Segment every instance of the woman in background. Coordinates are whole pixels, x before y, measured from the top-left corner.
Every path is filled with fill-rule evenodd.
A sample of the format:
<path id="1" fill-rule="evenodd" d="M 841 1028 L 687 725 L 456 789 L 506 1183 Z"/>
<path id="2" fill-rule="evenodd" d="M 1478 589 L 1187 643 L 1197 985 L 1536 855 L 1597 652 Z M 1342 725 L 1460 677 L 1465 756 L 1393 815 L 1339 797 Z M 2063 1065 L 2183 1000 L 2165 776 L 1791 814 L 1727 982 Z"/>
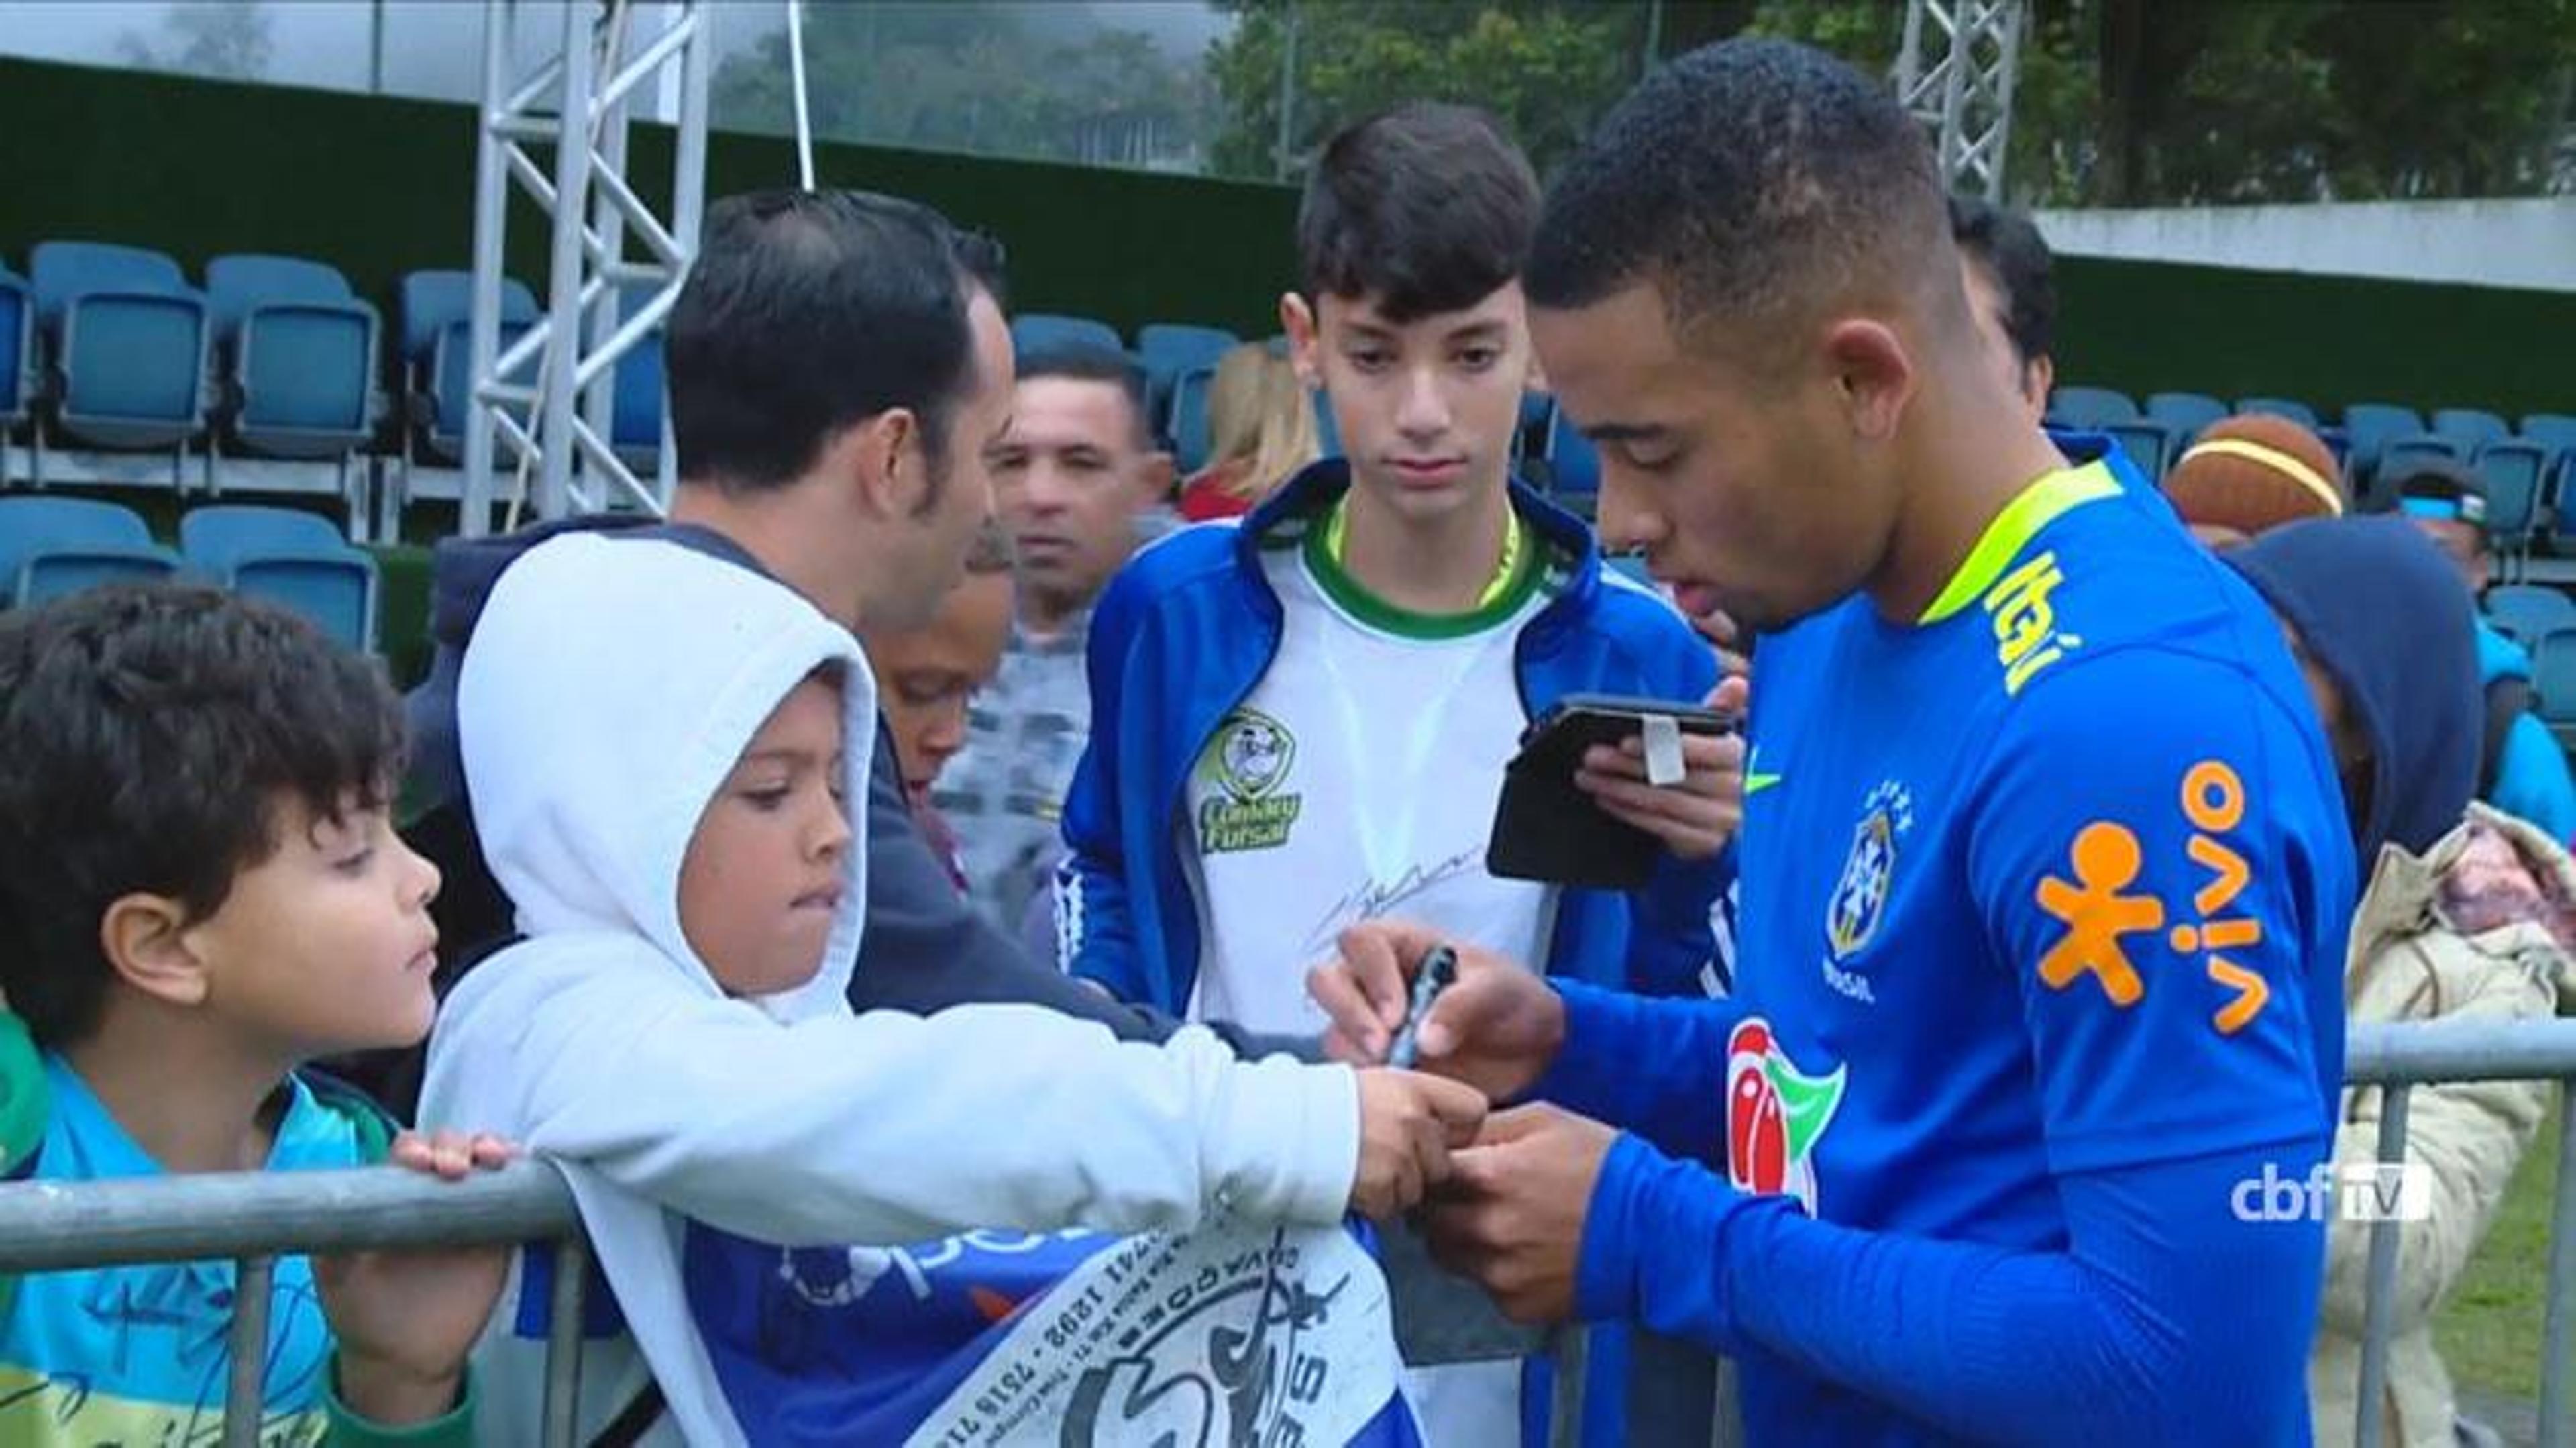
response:
<path id="1" fill-rule="evenodd" d="M 1185 521 L 1198 522 L 1244 515 L 1289 477 L 1321 455 L 1312 403 L 1289 361 L 1260 343 L 1245 343 L 1225 353 L 1211 380 L 1208 406 L 1211 447 L 1208 465 L 1184 483 L 1177 506 Z"/>

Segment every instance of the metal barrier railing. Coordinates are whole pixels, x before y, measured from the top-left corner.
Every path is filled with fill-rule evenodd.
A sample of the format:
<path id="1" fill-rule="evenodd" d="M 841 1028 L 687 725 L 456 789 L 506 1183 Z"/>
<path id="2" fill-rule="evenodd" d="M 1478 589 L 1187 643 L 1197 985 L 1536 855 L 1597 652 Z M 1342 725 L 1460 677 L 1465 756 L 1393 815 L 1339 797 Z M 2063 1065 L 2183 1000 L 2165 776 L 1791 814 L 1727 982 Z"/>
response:
<path id="1" fill-rule="evenodd" d="M 541 1442 L 548 1448 L 573 1446 L 587 1254 L 569 1188 L 550 1163 L 524 1160 L 459 1182 L 440 1183 L 394 1167 L 286 1173 L 206 1174 L 134 1180 L 0 1184 L 0 1273 L 19 1274 L 78 1267 L 233 1258 L 236 1276 L 223 1435 L 224 1448 L 254 1448 L 260 1429 L 271 1264 L 276 1254 L 551 1241 L 556 1251 Z M 2556 1080 L 2562 1085 L 2559 1155 L 2549 1247 L 2539 1418 L 2541 1448 L 2576 1448 L 2576 1219 L 2576 1091 L 2576 1020 L 2371 1024 L 2354 1028 L 2349 1038 L 2346 1081 L 2386 1089 L 2378 1148 L 2382 1163 L 2403 1160 L 2409 1093 L 2414 1086 L 2470 1080 Z M 1390 1232 L 1386 1260 L 1402 1356 L 1415 1366 L 1511 1358 L 1549 1346 L 1559 1359 L 1551 1438 L 1561 1446 L 1579 1442 L 1585 1343 L 1579 1331 L 1546 1336 L 1504 1322 L 1473 1286 L 1440 1273 L 1409 1239 Z M 1732 1441 L 1732 1413 L 1717 1385 L 1725 1376 L 1704 1354 L 1640 1333 L 1631 1357 L 1655 1376 L 1688 1380 L 1688 1392 L 1630 1392 L 1632 1437 L 1638 1442 Z M 2372 1225 L 2356 1441 L 2380 1441 L 2399 1224 L 2384 1219 Z"/>
<path id="2" fill-rule="evenodd" d="M 2570 1369 L 2576 1354 L 2576 1019 L 2544 1020 L 2447 1020 L 2419 1023 L 2376 1023 L 2354 1027 L 2348 1036 L 2346 1083 L 2384 1088 L 2377 1156 L 2383 1165 L 2404 1159 L 2410 1092 L 2414 1086 L 2468 1081 L 2557 1080 L 2561 1086 L 2558 1156 L 2548 1257 L 2538 1422 L 2540 1448 L 2576 1448 L 2576 1400 L 2571 1400 Z M 2364 1446 L 2381 1442 L 2400 1224 L 2384 1217 L 2372 1224 L 2355 1442 Z"/>
<path id="3" fill-rule="evenodd" d="M 557 1242 L 542 1443 L 548 1448 L 572 1448 L 587 1249 L 567 1184 L 551 1164 L 525 1160 L 454 1183 L 433 1182 L 402 1168 L 208 1174 L 72 1183 L 36 1181 L 0 1186 L 0 1273 L 19 1274 L 78 1267 L 234 1258 L 233 1316 L 227 1337 L 230 1367 L 221 1441 L 225 1448 L 257 1448 L 263 1414 L 262 1371 L 267 1359 L 270 1272 L 276 1254 L 549 1241 Z"/>

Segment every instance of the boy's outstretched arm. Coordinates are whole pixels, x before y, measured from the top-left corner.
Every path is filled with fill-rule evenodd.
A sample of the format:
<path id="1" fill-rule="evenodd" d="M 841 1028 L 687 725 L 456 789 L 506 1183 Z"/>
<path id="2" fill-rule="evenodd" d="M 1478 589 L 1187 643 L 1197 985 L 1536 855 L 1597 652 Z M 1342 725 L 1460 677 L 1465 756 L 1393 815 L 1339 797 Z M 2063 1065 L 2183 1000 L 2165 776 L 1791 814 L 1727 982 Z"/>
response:
<path id="1" fill-rule="evenodd" d="M 1446 1170 L 1446 1143 L 1466 1141 L 1483 1115 L 1483 1097 L 1459 1084 L 1408 1073 L 1359 1073 L 1279 1059 L 1242 1063 L 1209 1033 L 1188 1028 L 1161 1047 L 1115 1042 L 1103 1028 L 1029 1006 L 976 1006 L 920 1017 L 886 1011 L 781 1024 L 749 1003 L 697 995 L 679 984 L 640 999 L 626 982 L 646 972 L 556 955 L 498 962 L 494 990 L 452 998 L 433 1053 L 426 1109 L 463 1116 L 482 1107 L 493 1079 L 511 1080 L 508 1126 L 529 1150 L 556 1155 L 719 1230 L 787 1246 L 922 1239 L 977 1225 L 1084 1226 L 1120 1231 L 1189 1227 L 1222 1205 L 1249 1219 L 1333 1223 L 1348 1210 L 1396 1211 Z"/>

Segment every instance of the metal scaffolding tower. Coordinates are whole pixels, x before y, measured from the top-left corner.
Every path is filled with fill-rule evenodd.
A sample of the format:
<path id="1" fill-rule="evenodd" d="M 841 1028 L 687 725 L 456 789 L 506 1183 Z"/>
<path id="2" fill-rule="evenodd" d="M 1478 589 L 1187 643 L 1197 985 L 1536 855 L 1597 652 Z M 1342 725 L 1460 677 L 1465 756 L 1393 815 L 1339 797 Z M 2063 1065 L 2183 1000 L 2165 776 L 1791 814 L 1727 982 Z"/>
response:
<path id="1" fill-rule="evenodd" d="M 514 74 L 520 0 L 485 0 L 484 81 L 477 162 L 470 346 L 472 387 L 466 431 L 461 532 L 489 532 L 496 500 L 549 519 L 624 503 L 665 512 L 676 470 L 666 415 L 654 478 L 641 481 L 613 445 L 615 363 L 666 319 L 697 245 L 703 205 L 712 45 L 705 0 L 566 0 L 528 6 L 542 22 L 561 9 L 561 46 L 526 75 Z M 534 202 L 550 228 L 550 258 L 545 310 L 536 323 L 503 348 L 501 292 L 512 182 Z M 653 81 L 677 129 L 667 224 L 638 194 L 626 174 L 629 104 Z M 657 16 L 665 22 L 659 34 L 630 46 L 629 27 Z M 494 474 L 504 458 L 513 470 L 508 488 Z"/>
<path id="2" fill-rule="evenodd" d="M 1953 187 L 1999 201 L 2004 200 L 2005 171 L 2021 38 L 2026 20 L 2025 0 L 1909 0 L 1896 76 L 1901 102 L 1934 132 L 1941 172 Z"/>

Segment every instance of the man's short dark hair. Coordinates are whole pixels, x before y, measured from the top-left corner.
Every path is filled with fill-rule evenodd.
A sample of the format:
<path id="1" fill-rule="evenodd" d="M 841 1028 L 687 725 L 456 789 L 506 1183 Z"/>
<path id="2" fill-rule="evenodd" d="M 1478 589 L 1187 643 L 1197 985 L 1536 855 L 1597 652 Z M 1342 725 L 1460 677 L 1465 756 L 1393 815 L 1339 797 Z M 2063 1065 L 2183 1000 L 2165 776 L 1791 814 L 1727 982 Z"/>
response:
<path id="1" fill-rule="evenodd" d="M 1021 382 L 1050 378 L 1099 383 L 1117 388 L 1128 403 L 1138 447 L 1148 452 L 1154 448 L 1154 436 L 1147 378 L 1141 368 L 1124 353 L 1095 344 L 1071 342 L 1037 348 L 1017 361 L 1017 380 Z"/>
<path id="2" fill-rule="evenodd" d="M 1935 260 L 1947 265 L 1944 196 L 1927 137 L 1884 86 L 1819 51 L 1783 40 L 1735 39 L 1699 48 L 1656 71 L 1619 103 L 1568 162 L 1548 196 L 1525 282 L 1533 303 L 1553 308 L 1586 307 L 1638 282 L 1657 286 L 1677 332 L 1721 311 L 1729 322 L 1788 319 L 1829 301 L 1922 287 Z"/>
<path id="3" fill-rule="evenodd" d="M 2006 301 L 2006 328 L 2021 366 L 2052 355 L 2056 309 L 2052 253 L 2035 223 L 2025 213 L 1977 197 L 1953 193 L 1948 200 L 1953 237 L 1965 253 L 1992 276 Z"/>
<path id="4" fill-rule="evenodd" d="M 971 381 L 975 362 L 967 310 L 975 290 L 1001 294 L 1001 252 L 993 241 L 958 230 L 936 211 L 915 202 L 863 192 L 782 190 L 723 198 L 708 208 L 699 252 L 670 319 L 667 346 L 670 403 L 680 477 L 740 491 L 783 486 L 808 472 L 831 437 L 865 419 L 901 406 L 922 418 L 924 446 L 938 463 L 952 408 Z"/>
<path id="5" fill-rule="evenodd" d="M 100 947 L 101 920 L 112 901 L 136 891 L 173 897 L 197 920 L 219 911 L 240 872 L 267 860 L 280 845 L 281 808 L 298 801 L 319 819 L 385 804 L 403 766 L 400 706 L 375 662 L 330 641 L 299 616 L 209 588 L 133 584 L 95 589 L 30 610 L 0 615 L 0 988 L 41 1044 L 76 1043 L 96 1028 L 112 971 Z"/>
<path id="6" fill-rule="evenodd" d="M 1427 316 L 1466 309 L 1522 275 L 1538 213 L 1539 191 L 1529 163 L 1485 112 L 1456 104 L 1414 103 L 1347 126 L 1327 142 L 1307 181 L 1297 225 L 1302 283 L 1310 297 L 1368 298 L 1387 320 L 1400 324 Z"/>

